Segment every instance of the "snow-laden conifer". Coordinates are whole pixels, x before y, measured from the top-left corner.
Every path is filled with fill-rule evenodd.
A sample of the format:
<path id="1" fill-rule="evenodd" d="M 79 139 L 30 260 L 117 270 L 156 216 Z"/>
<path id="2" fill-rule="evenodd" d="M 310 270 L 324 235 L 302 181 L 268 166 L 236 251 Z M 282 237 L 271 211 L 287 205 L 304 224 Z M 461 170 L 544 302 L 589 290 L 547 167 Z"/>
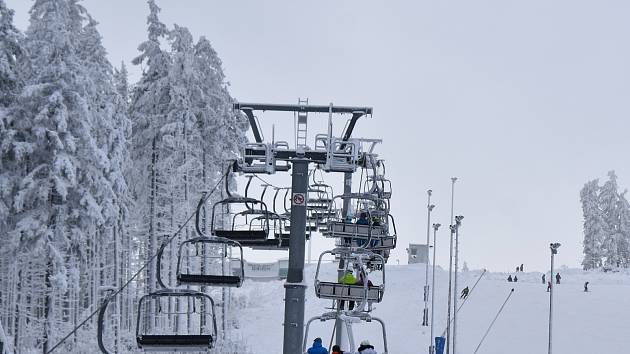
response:
<path id="1" fill-rule="evenodd" d="M 606 236 L 606 232 L 607 228 L 602 211 L 599 206 L 598 194 L 599 190 L 598 180 L 594 180 L 586 183 L 580 193 L 580 198 L 582 206 L 584 221 L 583 227 L 584 231 L 583 251 L 584 257 L 582 265 L 585 270 L 599 268 L 602 264 L 603 253 L 602 246 Z"/>

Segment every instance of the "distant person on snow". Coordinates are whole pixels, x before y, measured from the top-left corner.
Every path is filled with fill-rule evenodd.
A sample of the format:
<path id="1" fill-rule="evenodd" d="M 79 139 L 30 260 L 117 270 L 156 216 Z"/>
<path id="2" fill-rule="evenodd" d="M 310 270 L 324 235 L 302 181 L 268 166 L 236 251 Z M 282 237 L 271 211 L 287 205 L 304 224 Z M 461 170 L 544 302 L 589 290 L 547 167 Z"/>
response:
<path id="1" fill-rule="evenodd" d="M 516 266 L 516 272 L 520 271 L 519 270 L 519 266 Z"/>
<path id="2" fill-rule="evenodd" d="M 584 283 L 584 292 L 588 292 L 588 287 L 589 283 L 588 281 Z"/>
<path id="3" fill-rule="evenodd" d="M 555 279 L 556 277 L 556 284 L 560 284 L 561 278 L 560 274 L 558 273 L 557 272 Z"/>
<path id="4" fill-rule="evenodd" d="M 327 349 L 322 346 L 322 339 L 318 337 L 314 340 L 312 347 L 308 349 L 307 353 L 310 354 L 327 354 L 329 353 Z"/>
<path id="5" fill-rule="evenodd" d="M 520 271 L 523 272 L 524 266 L 522 263 L 520 266 Z"/>
<path id="6" fill-rule="evenodd" d="M 466 299 L 468 297 L 469 293 L 469 289 L 470 288 L 466 287 L 462 290 L 460 298 L 462 299 Z"/>
<path id="7" fill-rule="evenodd" d="M 508 282 L 513 282 L 512 276 L 510 274 L 507 279 Z"/>
<path id="8" fill-rule="evenodd" d="M 544 273 L 542 276 L 542 283 L 545 284 L 546 284 L 546 276 Z"/>
<path id="9" fill-rule="evenodd" d="M 332 353 L 330 354 L 343 354 L 345 353 L 341 350 L 339 345 L 334 345 L 332 348 Z"/>
<path id="10" fill-rule="evenodd" d="M 552 286 L 552 285 L 551 281 L 548 281 L 547 284 L 547 292 L 549 292 Z"/>
<path id="11" fill-rule="evenodd" d="M 515 274 L 514 281 L 515 282 L 519 281 L 518 280 L 517 276 Z"/>
<path id="12" fill-rule="evenodd" d="M 358 350 L 359 354 L 378 354 L 375 350 L 373 346 L 371 345 L 370 344 L 368 340 L 365 340 L 361 342 L 359 347 Z"/>

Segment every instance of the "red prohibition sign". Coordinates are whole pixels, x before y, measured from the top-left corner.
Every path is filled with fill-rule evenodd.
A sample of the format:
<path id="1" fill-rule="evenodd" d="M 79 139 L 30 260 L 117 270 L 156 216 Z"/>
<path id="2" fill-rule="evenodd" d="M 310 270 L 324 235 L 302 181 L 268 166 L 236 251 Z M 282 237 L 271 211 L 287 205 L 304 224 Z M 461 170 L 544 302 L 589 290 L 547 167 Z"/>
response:
<path id="1" fill-rule="evenodd" d="M 295 193 L 293 197 L 293 204 L 297 205 L 301 205 L 304 204 L 305 200 L 304 194 L 299 193 Z"/>

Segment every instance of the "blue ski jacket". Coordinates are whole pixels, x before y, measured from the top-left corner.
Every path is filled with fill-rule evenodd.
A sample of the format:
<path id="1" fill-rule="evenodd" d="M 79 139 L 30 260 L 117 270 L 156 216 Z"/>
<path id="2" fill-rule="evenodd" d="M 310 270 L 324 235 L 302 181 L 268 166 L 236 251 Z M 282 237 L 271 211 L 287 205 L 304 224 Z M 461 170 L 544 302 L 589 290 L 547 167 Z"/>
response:
<path id="1" fill-rule="evenodd" d="M 312 347 L 308 349 L 307 353 L 310 354 L 329 354 L 328 350 L 322 346 L 322 343 L 318 341 L 315 341 Z"/>

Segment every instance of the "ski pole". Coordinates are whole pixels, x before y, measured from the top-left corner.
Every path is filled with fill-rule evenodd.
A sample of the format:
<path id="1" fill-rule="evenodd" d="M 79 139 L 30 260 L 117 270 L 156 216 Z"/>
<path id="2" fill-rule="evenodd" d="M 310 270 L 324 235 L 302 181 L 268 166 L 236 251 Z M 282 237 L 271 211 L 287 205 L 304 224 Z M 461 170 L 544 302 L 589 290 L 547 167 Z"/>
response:
<path id="1" fill-rule="evenodd" d="M 502 311 L 510 298 L 514 292 L 514 288 L 513 290 L 512 288 L 509 294 L 491 323 L 475 350 L 473 354 L 476 354 L 489 332 Z"/>

